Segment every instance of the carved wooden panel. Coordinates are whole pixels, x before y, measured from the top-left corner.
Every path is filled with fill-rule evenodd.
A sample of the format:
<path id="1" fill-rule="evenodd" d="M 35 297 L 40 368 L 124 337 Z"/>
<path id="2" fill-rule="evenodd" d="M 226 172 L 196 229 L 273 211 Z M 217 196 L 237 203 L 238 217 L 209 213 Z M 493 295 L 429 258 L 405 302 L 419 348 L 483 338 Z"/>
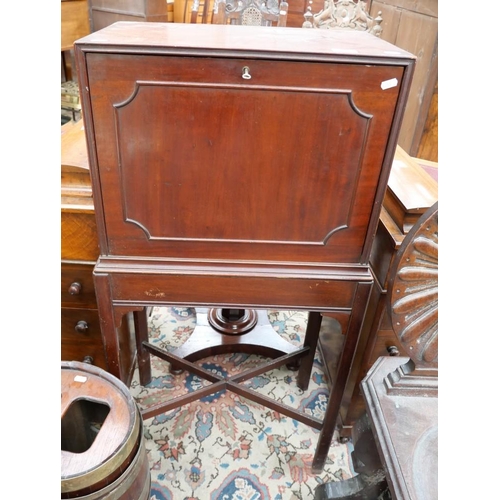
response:
<path id="1" fill-rule="evenodd" d="M 388 292 L 390 297 L 389 304 L 393 329 L 410 357 L 417 366 L 437 367 L 438 361 L 438 212 L 437 203 L 421 217 L 425 218 L 409 232 L 398 253 L 394 269 L 392 273 Z"/>
<path id="2" fill-rule="evenodd" d="M 369 418 L 392 497 L 403 500 L 438 499 L 438 266 L 438 202 L 426 211 L 405 238 L 397 254 L 389 282 L 388 295 L 389 312 L 394 330 L 410 357 L 380 357 L 360 384 Z"/>
<path id="3" fill-rule="evenodd" d="M 313 11 L 312 6 L 308 7 L 304 15 L 305 20 L 302 27 L 307 28 L 334 29 L 350 29 L 366 31 L 376 36 L 380 36 L 383 30 L 381 12 L 379 12 L 373 17 L 368 13 L 367 4 L 361 0 L 357 1 L 349 0 L 326 0 L 322 9 L 319 12 Z"/>
<path id="4" fill-rule="evenodd" d="M 270 0 L 261 1 L 251 0 L 217 0 L 214 4 L 214 11 L 213 22 L 221 24 L 229 23 L 238 25 L 259 26 L 279 26 L 283 27 L 287 25 L 287 20 L 288 4 L 286 1 Z"/>

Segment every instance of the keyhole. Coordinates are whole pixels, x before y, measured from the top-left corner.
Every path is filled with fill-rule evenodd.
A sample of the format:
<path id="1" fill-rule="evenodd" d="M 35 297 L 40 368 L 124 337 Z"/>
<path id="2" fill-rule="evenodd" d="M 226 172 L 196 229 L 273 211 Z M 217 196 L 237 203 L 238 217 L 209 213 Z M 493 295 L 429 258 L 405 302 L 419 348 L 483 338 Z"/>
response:
<path id="1" fill-rule="evenodd" d="M 248 66 L 244 66 L 242 70 L 242 78 L 245 79 L 251 79 L 251 76 L 249 72 L 250 71 Z"/>

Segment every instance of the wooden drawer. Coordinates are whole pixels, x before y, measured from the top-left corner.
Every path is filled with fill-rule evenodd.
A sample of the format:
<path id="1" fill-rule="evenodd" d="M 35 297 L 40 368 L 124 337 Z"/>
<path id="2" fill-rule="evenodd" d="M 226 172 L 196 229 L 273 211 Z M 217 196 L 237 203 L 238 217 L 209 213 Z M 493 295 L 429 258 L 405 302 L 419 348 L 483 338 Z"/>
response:
<path id="1" fill-rule="evenodd" d="M 94 266 L 93 264 L 83 264 L 63 262 L 61 266 L 61 303 L 62 307 L 83 307 L 92 309 L 96 309 L 97 305 L 92 274 Z"/>
<path id="2" fill-rule="evenodd" d="M 300 303 L 302 309 L 311 310 L 331 309 L 332 296 L 336 298 L 336 309 L 347 311 L 352 307 L 357 285 L 356 282 L 317 278 L 316 282 L 309 279 L 275 277 L 277 278 L 236 275 L 221 277 L 214 281 L 213 276 L 170 274 L 166 280 L 166 275 L 116 274 L 112 277 L 116 300 L 143 300 L 150 303 L 165 303 L 171 297 L 175 297 L 175 304 L 183 304 L 193 306 L 200 305 L 252 306 L 258 308 L 283 308 L 288 309 Z M 248 303 L 248 297 L 252 297 L 252 302 Z"/>
<path id="3" fill-rule="evenodd" d="M 70 360 L 83 361 L 86 356 L 92 357 L 94 365 L 109 371 L 109 367 L 107 363 L 101 334 L 98 309 L 69 308 L 61 308 L 61 360 Z M 135 363 L 134 325 L 132 315 L 128 314 L 123 320 L 117 331 L 119 346 L 123 355 L 121 360 L 123 373 L 127 374 L 126 384 L 130 385 Z M 78 332 L 75 328 L 79 322 L 85 322 L 87 330 Z"/>
<path id="4" fill-rule="evenodd" d="M 86 356 L 91 356 L 93 360 L 93 364 L 102 368 L 107 369 L 100 329 L 98 311 L 94 309 L 68 309 L 61 309 L 61 360 L 70 360 L 83 361 Z M 87 326 L 86 331 L 77 332 L 75 328 L 79 322 L 84 322 Z"/>

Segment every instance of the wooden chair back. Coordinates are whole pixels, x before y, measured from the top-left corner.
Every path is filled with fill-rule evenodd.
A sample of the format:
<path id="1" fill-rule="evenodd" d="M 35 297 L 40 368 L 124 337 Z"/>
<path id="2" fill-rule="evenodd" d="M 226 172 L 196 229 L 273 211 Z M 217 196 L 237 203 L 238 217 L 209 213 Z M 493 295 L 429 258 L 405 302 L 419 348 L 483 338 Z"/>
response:
<path id="1" fill-rule="evenodd" d="M 256 26 L 273 26 L 286 27 L 288 11 L 288 3 L 284 0 L 216 0 L 214 5 L 213 20 L 213 24 L 226 24 Z"/>
<path id="2" fill-rule="evenodd" d="M 304 22 L 302 26 L 304 28 L 341 29 L 352 29 L 366 31 L 376 36 L 380 36 L 382 32 L 381 24 L 383 20 L 380 11 L 375 19 L 370 16 L 366 9 L 366 2 L 359 0 L 357 2 L 353 0 L 325 0 L 324 7 L 320 12 L 313 14 L 310 5 L 307 9 L 304 15 Z"/>

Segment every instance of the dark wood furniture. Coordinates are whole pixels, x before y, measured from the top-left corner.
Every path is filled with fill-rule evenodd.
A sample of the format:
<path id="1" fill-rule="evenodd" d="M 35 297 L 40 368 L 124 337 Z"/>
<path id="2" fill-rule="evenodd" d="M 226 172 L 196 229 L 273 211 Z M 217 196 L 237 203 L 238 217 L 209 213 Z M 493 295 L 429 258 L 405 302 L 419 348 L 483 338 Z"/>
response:
<path id="1" fill-rule="evenodd" d="M 395 264 L 391 270 L 388 291 L 389 314 L 392 326 L 407 356 L 399 359 L 383 357 L 378 360 L 362 382 L 362 390 L 366 403 L 368 416 L 393 498 L 407 500 L 424 498 L 430 500 L 437 499 L 438 452 L 438 202 L 425 212 L 408 233 L 396 257 Z"/>
<path id="2" fill-rule="evenodd" d="M 61 359 L 69 361 L 84 361 L 106 370 L 108 369 L 102 339 L 92 273 L 99 254 L 98 240 L 88 162 L 83 120 L 77 122 L 70 122 L 61 127 Z M 129 384 L 133 375 L 135 355 L 134 328 L 133 323 L 130 318 L 120 326 L 118 337 L 122 354 L 120 359 L 123 381 Z"/>
<path id="3" fill-rule="evenodd" d="M 438 452 L 438 202 L 424 213 L 405 238 L 391 269 L 388 294 L 388 310 L 393 328 L 407 356 L 397 357 L 384 356 L 378 359 L 361 383 L 362 392 L 366 402 L 366 414 L 358 422 L 355 435 L 353 457 L 354 468 L 358 475 L 340 484 L 330 483 L 317 488 L 315 500 L 346 499 L 350 500 L 375 498 L 385 490 L 390 492 L 389 498 L 401 500 L 437 500 Z"/>
<path id="4" fill-rule="evenodd" d="M 117 330 L 126 312 L 143 310 L 150 305 L 185 305 L 215 309 L 225 324 L 239 323 L 242 311 L 275 308 L 310 310 L 304 345 L 289 352 L 274 348 L 272 339 L 264 346 L 245 347 L 246 340 L 222 342 L 226 351 L 260 348 L 272 360 L 250 373 L 224 380 L 195 366 L 191 361 L 156 349 L 148 342 L 146 324 L 138 322 L 138 357 L 141 384 L 150 380 L 150 352 L 214 383 L 194 394 L 145 410 L 145 419 L 225 387 L 321 430 L 313 465 L 315 472 L 323 469 L 374 279 L 368 262 L 413 70 L 414 56 L 366 33 L 201 24 L 117 23 L 83 39 L 75 45 L 82 97 L 101 254 L 93 271 L 103 338 L 109 370 L 122 380 L 124 376 Z M 342 317 L 344 343 L 324 420 L 320 421 L 241 387 L 238 382 L 285 363 L 300 363 L 297 378 L 299 388 L 307 388 L 323 312 L 333 312 Z"/>

